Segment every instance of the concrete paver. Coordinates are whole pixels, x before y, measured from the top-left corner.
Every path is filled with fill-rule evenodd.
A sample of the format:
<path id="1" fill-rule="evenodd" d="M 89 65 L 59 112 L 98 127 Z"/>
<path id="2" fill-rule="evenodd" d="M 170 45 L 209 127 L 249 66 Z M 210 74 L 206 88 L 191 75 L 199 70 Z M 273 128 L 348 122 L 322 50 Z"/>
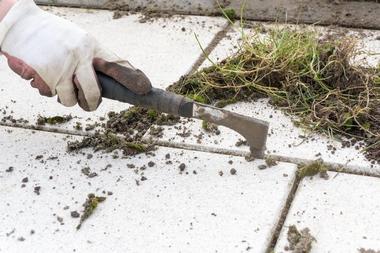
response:
<path id="1" fill-rule="evenodd" d="M 367 252 L 376 252 L 380 250 L 380 236 L 379 232 L 380 220 L 378 213 L 380 206 L 380 179 L 362 176 L 345 174 L 329 173 L 330 179 L 326 180 L 316 177 L 313 179 L 304 179 L 301 183 L 288 215 L 275 251 L 277 253 L 281 253 L 290 252 L 283 249 L 288 245 L 287 238 L 287 233 L 289 225 L 295 225 L 300 230 L 307 227 L 316 240 L 313 244 L 311 252 L 315 253 L 340 252 L 358 252 L 361 248 L 374 251 Z"/>
<path id="2" fill-rule="evenodd" d="M 170 18 L 158 18 L 154 22 L 140 23 L 138 14 L 126 16 L 119 19 L 113 19 L 113 11 L 97 11 L 81 9 L 61 8 L 49 8 L 49 11 L 73 21 L 93 35 L 107 48 L 111 49 L 122 57 L 129 60 L 134 65 L 144 71 L 151 80 L 155 87 L 165 88 L 188 72 L 202 53 L 194 35 L 196 32 L 202 44 L 207 46 L 212 40 L 216 33 L 223 29 L 226 24 L 225 18 L 217 18 L 190 16 L 174 16 Z M 105 100 L 96 112 L 88 113 L 84 112 L 77 106 L 73 108 L 66 108 L 56 102 L 56 98 L 46 98 L 40 97 L 37 91 L 30 88 L 28 83 L 22 80 L 10 71 L 3 56 L 0 60 L 0 87 L 0 109 L 3 114 L 0 118 L 10 115 L 17 119 L 22 118 L 29 121 L 29 124 L 35 124 L 38 113 L 48 117 L 59 115 L 70 115 L 78 117 L 71 122 L 62 126 L 55 126 L 54 128 L 73 130 L 77 122 L 81 122 L 83 126 L 92 123 L 102 117 L 106 116 L 108 111 L 118 111 L 128 108 L 128 104 Z"/>
<path id="3" fill-rule="evenodd" d="M 42 252 L 225 252 L 263 252 L 267 246 L 273 230 L 277 222 L 294 179 L 296 165 L 283 163 L 262 171 L 257 168 L 263 161 L 246 162 L 244 158 L 160 147 L 153 155 L 140 155 L 123 159 L 113 159 L 113 154 L 94 153 L 89 149 L 77 154 L 66 154 L 66 141 L 79 138 L 61 134 L 4 127 L 0 127 L 0 147 L 2 154 L 0 161 L 0 196 L 3 203 L 0 207 L 0 252 Z M 100 204 L 94 215 L 87 220 L 79 231 L 74 230 L 79 221 L 70 217 L 70 211 L 81 211 L 88 192 L 107 197 L 106 201 Z M 80 172 L 85 167 L 90 167 L 91 171 L 98 173 L 97 177 L 89 178 Z M 185 170 L 181 174 L 178 166 L 182 163 L 186 164 Z M 33 191 L 35 186 L 40 186 L 40 196 Z M 231 167 L 236 169 L 236 176 L 230 173 Z M 137 187 L 135 179 L 140 183 Z M 223 171 L 223 177 L 218 174 Z M 110 190 L 113 194 L 107 195 Z"/>

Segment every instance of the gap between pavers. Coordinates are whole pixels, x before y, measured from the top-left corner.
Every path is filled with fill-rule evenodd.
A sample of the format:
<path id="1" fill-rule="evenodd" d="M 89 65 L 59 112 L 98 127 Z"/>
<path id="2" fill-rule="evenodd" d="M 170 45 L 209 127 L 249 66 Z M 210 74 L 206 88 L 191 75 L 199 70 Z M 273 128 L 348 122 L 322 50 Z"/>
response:
<path id="1" fill-rule="evenodd" d="M 257 169 L 264 161 L 247 162 L 244 158 L 160 147 L 150 155 L 139 155 L 123 159 L 113 159 L 116 153 L 108 154 L 96 153 L 88 149 L 84 150 L 77 154 L 66 154 L 66 141 L 79 139 L 75 136 L 16 128 L 0 127 L 0 148 L 3 152 L 0 161 L 0 196 L 3 203 L 0 207 L 0 252 L 24 252 L 26 248 L 31 252 L 81 252 L 85 251 L 98 252 L 216 252 L 237 252 L 249 250 L 249 252 L 262 252 L 266 249 L 295 177 L 296 165 L 283 163 L 265 170 Z M 79 221 L 70 217 L 70 211 L 81 211 L 88 192 L 107 197 L 106 201 L 100 204 L 94 215 L 87 220 L 79 231 L 74 230 Z M 86 166 L 92 171 L 99 175 L 91 179 L 81 173 Z M 40 196 L 34 193 L 35 186 L 40 186 Z M 186 167 L 181 174 L 179 166 L 182 162 Z M 229 173 L 232 168 L 236 169 L 236 176 Z M 28 178 L 28 182 L 22 183 L 24 178 Z M 223 171 L 223 177 L 218 174 Z"/>
<path id="2" fill-rule="evenodd" d="M 346 148 L 341 148 L 342 144 L 336 140 L 298 128 L 292 122 L 291 118 L 267 103 L 266 98 L 253 102 L 242 102 L 227 106 L 225 109 L 270 122 L 270 132 L 267 145 L 268 154 L 276 156 L 281 160 L 296 163 L 310 162 L 318 159 L 322 159 L 335 170 L 344 170 L 350 172 L 380 175 L 380 164 L 371 164 L 361 152 L 354 147 Z M 205 132 L 202 128 L 202 120 L 186 120 L 175 126 L 165 126 L 163 137 L 157 140 L 157 136 L 151 137 L 148 132 L 144 138 L 161 144 L 200 150 L 206 150 L 219 153 L 229 153 L 243 156 L 248 154 L 249 149 L 245 146 L 236 147 L 237 141 L 244 139 L 240 135 L 224 127 L 219 127 L 221 134 L 217 135 Z M 364 50 L 377 53 L 366 58 L 362 56 L 354 61 L 358 63 L 363 60 L 369 65 L 374 66 L 380 61 L 380 41 L 376 38 L 380 35 L 380 31 L 338 28 L 337 29 L 315 26 L 314 30 L 323 33 L 349 34 L 361 40 Z M 235 29 L 231 29 L 226 36 L 212 52 L 209 57 L 213 62 L 217 62 L 233 54 L 239 50 L 241 31 L 235 24 Z M 265 32 L 272 28 L 288 26 L 295 29 L 310 29 L 310 27 L 292 25 L 270 24 L 255 22 L 246 25 L 261 32 L 260 36 L 265 36 Z M 205 60 L 201 67 L 207 67 L 212 65 L 211 61 Z M 253 31 L 246 27 L 243 31 L 246 35 Z"/>
<path id="3" fill-rule="evenodd" d="M 288 214 L 277 244 L 274 252 L 279 253 L 289 252 L 284 249 L 288 246 L 287 233 L 289 226 L 294 225 L 300 230 L 307 227 L 316 240 L 313 244 L 311 252 L 315 253 L 336 252 L 359 252 L 359 249 L 373 250 L 375 252 L 380 250 L 380 237 L 378 230 L 380 223 L 380 219 L 378 212 L 380 205 L 380 179 L 371 177 L 352 175 L 342 173 L 328 172 L 330 180 L 325 180 L 318 177 L 310 178 L 306 178 L 301 182 Z"/>
<path id="4" fill-rule="evenodd" d="M 189 72 L 202 53 L 194 35 L 195 32 L 202 44 L 207 45 L 214 39 L 215 35 L 226 27 L 227 21 L 220 17 L 174 16 L 170 18 L 157 18 L 153 22 L 139 23 L 140 14 L 125 16 L 119 19 L 113 19 L 113 12 L 109 11 L 66 8 L 59 8 L 45 7 L 50 12 L 68 19 L 76 23 L 97 38 L 99 42 L 122 57 L 128 60 L 135 66 L 145 72 L 155 87 L 164 88 L 176 81 L 183 75 Z M 106 117 L 109 111 L 119 111 L 127 109 L 131 105 L 105 99 L 96 112 L 88 113 L 81 110 L 78 106 L 71 108 L 66 108 L 56 102 L 56 98 L 45 98 L 40 96 L 37 91 L 31 88 L 28 83 L 15 75 L 9 68 L 2 56 L 0 62 L 0 99 L 0 121 L 3 117 L 11 115 L 15 119 L 22 118 L 30 122 L 23 124 L 28 126 L 36 124 L 38 114 L 49 117 L 67 115 L 71 114 L 74 118 L 70 123 L 59 126 L 46 126 L 47 128 L 73 131 L 78 121 L 84 129 L 87 125 L 99 122 L 101 117 Z"/>

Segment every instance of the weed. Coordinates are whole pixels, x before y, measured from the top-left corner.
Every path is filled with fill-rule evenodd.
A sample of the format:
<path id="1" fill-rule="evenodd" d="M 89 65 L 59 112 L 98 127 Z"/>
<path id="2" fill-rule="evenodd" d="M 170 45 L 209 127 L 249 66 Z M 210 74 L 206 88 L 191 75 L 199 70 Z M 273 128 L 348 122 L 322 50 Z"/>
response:
<path id="1" fill-rule="evenodd" d="M 269 31 L 265 39 L 256 32 L 251 36 L 244 35 L 238 52 L 231 57 L 209 67 L 183 78 L 169 88 L 171 91 L 191 97 L 195 94 L 202 98 L 203 103 L 226 105 L 225 101 L 232 102 L 254 99 L 260 97 L 269 97 L 270 103 L 297 117 L 297 125 L 336 137 L 344 137 L 354 141 L 364 141 L 367 145 L 365 150 L 368 158 L 380 161 L 380 68 L 361 67 L 350 64 L 351 59 L 360 54 L 355 39 L 349 37 L 338 40 L 331 38 L 321 39 L 315 31 L 299 31 L 288 28 L 277 28 Z"/>

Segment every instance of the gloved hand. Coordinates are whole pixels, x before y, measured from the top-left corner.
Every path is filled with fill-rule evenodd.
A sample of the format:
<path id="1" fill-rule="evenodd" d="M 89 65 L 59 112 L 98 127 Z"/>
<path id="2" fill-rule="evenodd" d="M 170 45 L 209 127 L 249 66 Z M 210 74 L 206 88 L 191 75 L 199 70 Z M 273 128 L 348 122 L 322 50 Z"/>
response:
<path id="1" fill-rule="evenodd" d="M 31 80 L 31 86 L 39 89 L 41 95 L 48 96 L 58 95 L 58 101 L 66 106 L 73 106 L 78 103 L 84 110 L 91 111 L 96 109 L 101 101 L 101 88 L 95 74 L 95 69 L 113 78 L 136 94 L 143 95 L 151 90 L 151 83 L 144 73 L 136 69 L 127 61 L 121 59 L 114 54 L 102 48 L 92 36 L 72 23 L 68 21 L 48 13 L 37 7 L 33 0 L 19 0 L 10 10 L 0 23 L 0 50 L 7 57 L 10 68 L 26 80 Z"/>

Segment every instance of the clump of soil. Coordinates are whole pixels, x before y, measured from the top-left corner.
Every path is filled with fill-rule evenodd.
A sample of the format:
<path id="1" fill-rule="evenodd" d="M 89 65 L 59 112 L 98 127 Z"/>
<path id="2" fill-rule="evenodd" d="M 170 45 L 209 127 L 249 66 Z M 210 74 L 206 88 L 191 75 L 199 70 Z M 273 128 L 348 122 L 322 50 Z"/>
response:
<path id="1" fill-rule="evenodd" d="M 83 168 L 82 168 L 81 172 L 89 178 L 93 178 L 99 175 L 95 172 L 91 172 L 91 171 L 90 167 L 85 167 Z"/>
<path id="2" fill-rule="evenodd" d="M 294 253 L 307 253 L 311 252 L 313 242 L 316 242 L 316 240 L 310 233 L 310 232 L 309 228 L 305 228 L 300 231 L 299 232 L 295 225 L 291 225 L 288 229 L 287 237 L 289 245 L 289 246 L 285 248 L 285 250 L 289 250 Z"/>
<path id="3" fill-rule="evenodd" d="M 84 209 L 82 214 L 80 218 L 80 221 L 77 227 L 75 228 L 78 230 L 80 229 L 84 221 L 88 219 L 91 216 L 98 206 L 98 204 L 105 201 L 107 199 L 104 197 L 100 197 L 96 196 L 93 194 L 89 194 L 87 199 L 83 205 Z"/>
<path id="4" fill-rule="evenodd" d="M 150 145 L 146 145 L 141 142 L 142 138 L 152 125 L 174 125 L 179 121 L 179 117 L 156 112 L 157 111 L 145 109 L 141 107 L 132 107 L 127 110 L 118 113 L 114 112 L 110 112 L 108 115 L 109 119 L 103 126 L 103 131 L 96 131 L 94 135 L 88 137 L 84 137 L 81 141 L 68 142 L 68 152 L 75 151 L 85 148 L 92 147 L 96 151 L 102 150 L 107 152 L 111 152 L 117 149 L 122 150 L 124 155 L 133 155 L 146 152 L 153 150 L 154 147 Z M 155 128 L 155 135 L 159 136 L 163 128 Z"/>
<path id="5" fill-rule="evenodd" d="M 270 30 L 264 40 L 260 35 L 244 36 L 237 53 L 219 63 L 190 75 L 182 77 L 180 81 L 171 86 L 169 90 L 187 96 L 203 103 L 225 105 L 232 102 L 256 99 L 262 97 L 268 97 L 273 105 L 284 110 L 288 113 L 295 115 L 297 125 L 333 136 L 346 138 L 355 142 L 362 141 L 366 144 L 365 153 L 368 159 L 380 162 L 380 68 L 374 68 L 351 65 L 351 60 L 362 53 L 357 46 L 357 42 L 354 38 L 346 37 L 342 38 L 331 36 L 321 39 L 319 35 L 314 32 L 297 31 L 288 28 Z"/>
<path id="6" fill-rule="evenodd" d="M 106 131 L 105 133 L 96 132 L 93 136 L 85 137 L 80 141 L 68 142 L 68 151 L 70 152 L 79 150 L 85 148 L 92 147 L 96 153 L 96 151 L 103 150 L 107 152 L 111 152 L 117 149 L 122 150 L 124 155 L 134 155 L 140 153 L 146 152 L 152 150 L 153 146 L 148 146 L 141 143 L 135 142 L 130 142 L 126 141 L 124 137 L 117 136 L 116 134 L 110 131 Z"/>
<path id="7" fill-rule="evenodd" d="M 64 116 L 60 116 L 48 117 L 38 116 L 37 123 L 35 124 L 39 125 L 43 125 L 47 124 L 52 125 L 62 124 L 68 122 L 74 118 L 70 115 Z"/>
<path id="8" fill-rule="evenodd" d="M 307 165 L 300 165 L 298 168 L 297 175 L 301 178 L 307 177 L 311 177 L 316 175 L 319 174 L 321 178 L 328 179 L 327 168 L 321 160 L 319 160 Z"/>
<path id="9" fill-rule="evenodd" d="M 140 140 L 149 128 L 153 125 L 174 125 L 179 122 L 180 117 L 157 112 L 158 111 L 153 110 L 135 106 L 119 113 L 111 112 L 108 115 L 109 119 L 104 127 L 108 130 L 111 130 L 116 133 L 122 134 L 129 137 L 129 141 L 136 140 Z M 134 133 L 135 130 L 138 133 Z"/>
<path id="10" fill-rule="evenodd" d="M 156 11 L 147 10 L 143 10 L 140 14 L 139 19 L 139 23 L 151 23 L 159 19 L 167 19 L 173 17 L 173 14 L 169 12 L 161 11 L 160 12 Z"/>
<path id="11" fill-rule="evenodd" d="M 376 251 L 372 249 L 367 249 L 361 248 L 357 251 L 360 253 L 380 253 L 380 250 Z"/>

